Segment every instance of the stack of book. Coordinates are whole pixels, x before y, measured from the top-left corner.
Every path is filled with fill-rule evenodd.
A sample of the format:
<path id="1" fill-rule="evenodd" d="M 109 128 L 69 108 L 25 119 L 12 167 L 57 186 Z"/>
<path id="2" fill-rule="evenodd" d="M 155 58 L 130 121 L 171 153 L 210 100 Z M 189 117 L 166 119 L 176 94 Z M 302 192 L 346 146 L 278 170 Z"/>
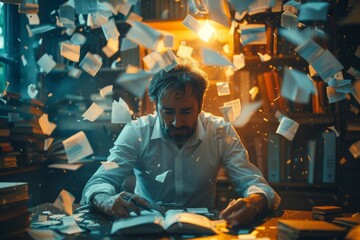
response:
<path id="1" fill-rule="evenodd" d="M 335 217 L 339 217 L 342 216 L 342 208 L 337 206 L 314 206 L 312 210 L 312 213 L 313 219 L 321 220 L 325 220 L 326 221 L 334 219 Z"/>
<path id="2" fill-rule="evenodd" d="M 28 189 L 28 184 L 24 182 L 0 182 L 0 221 L 1 239 L 5 239 L 14 236 L 18 234 L 23 233 L 30 223 L 29 217 L 30 215 L 28 211 L 27 203 L 29 198 Z"/>
<path id="3" fill-rule="evenodd" d="M 39 124 L 39 119 L 44 113 L 44 104 L 38 100 L 32 99 L 22 99 L 19 94 L 8 92 L 3 98 L 6 102 L 0 102 L 0 168 L 4 168 L 28 165 L 41 161 L 44 148 L 45 139 L 49 137 L 48 135 L 44 134 Z"/>

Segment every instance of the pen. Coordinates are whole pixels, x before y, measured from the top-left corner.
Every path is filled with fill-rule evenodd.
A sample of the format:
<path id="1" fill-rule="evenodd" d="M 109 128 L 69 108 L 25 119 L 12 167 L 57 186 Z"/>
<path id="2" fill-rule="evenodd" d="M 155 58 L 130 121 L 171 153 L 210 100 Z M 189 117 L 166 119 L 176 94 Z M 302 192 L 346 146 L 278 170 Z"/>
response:
<path id="1" fill-rule="evenodd" d="M 144 205 L 137 202 L 131 197 L 127 196 L 123 196 L 123 199 L 127 201 L 127 202 L 131 202 L 135 204 L 135 206 L 136 206 L 144 210 L 152 212 L 152 209 Z"/>

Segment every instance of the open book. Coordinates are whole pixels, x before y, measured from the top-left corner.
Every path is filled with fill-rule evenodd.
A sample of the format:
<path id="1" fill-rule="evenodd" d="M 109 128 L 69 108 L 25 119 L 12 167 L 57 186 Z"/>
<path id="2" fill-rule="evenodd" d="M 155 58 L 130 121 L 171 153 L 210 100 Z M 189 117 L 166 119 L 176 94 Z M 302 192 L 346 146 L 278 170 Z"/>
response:
<path id="1" fill-rule="evenodd" d="M 166 232 L 172 234 L 183 234 L 206 235 L 212 235 L 218 233 L 214 223 L 206 217 L 198 214 L 186 212 L 167 212 L 164 217 L 158 212 L 150 212 L 142 211 L 140 216 L 133 216 L 128 218 L 124 218 L 116 220 L 112 225 L 111 234 L 130 235 L 155 234 Z"/>

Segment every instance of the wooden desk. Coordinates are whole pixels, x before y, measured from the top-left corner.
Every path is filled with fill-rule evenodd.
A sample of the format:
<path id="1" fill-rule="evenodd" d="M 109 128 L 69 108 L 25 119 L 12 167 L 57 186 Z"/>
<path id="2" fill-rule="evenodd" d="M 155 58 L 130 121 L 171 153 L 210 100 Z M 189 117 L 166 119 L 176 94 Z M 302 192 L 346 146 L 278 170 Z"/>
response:
<path id="1" fill-rule="evenodd" d="M 268 237 L 275 240 L 277 233 L 277 223 L 279 219 L 312 219 L 311 211 L 276 210 L 265 214 L 254 221 L 252 225 L 231 230 L 231 234 L 223 234 L 210 236 L 206 236 L 195 238 L 201 240 L 224 240 L 237 239 L 237 232 L 240 230 L 252 230 L 254 229 L 258 231 L 257 237 Z M 140 240 L 155 239 L 164 240 L 189 239 L 189 237 L 179 236 L 157 235 L 151 236 L 125 236 L 123 237 L 110 234 L 111 227 L 113 222 L 106 217 L 99 214 L 88 213 L 83 216 L 87 220 L 91 220 L 99 224 L 98 226 L 88 227 L 89 231 L 74 235 L 68 235 L 64 237 L 67 239 L 121 239 Z M 50 211 L 54 214 L 59 214 L 63 212 L 55 208 L 51 204 L 47 203 L 29 209 L 32 214 L 33 212 L 32 221 L 33 222 L 37 221 L 39 215 L 44 211 Z M 31 239 L 27 234 L 23 234 L 20 239 Z"/>

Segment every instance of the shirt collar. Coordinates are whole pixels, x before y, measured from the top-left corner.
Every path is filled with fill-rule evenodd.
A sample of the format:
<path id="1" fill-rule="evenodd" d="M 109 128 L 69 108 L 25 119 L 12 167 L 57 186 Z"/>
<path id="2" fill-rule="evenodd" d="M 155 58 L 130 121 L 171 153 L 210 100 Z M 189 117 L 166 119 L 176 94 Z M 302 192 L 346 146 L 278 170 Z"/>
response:
<path id="1" fill-rule="evenodd" d="M 201 121 L 200 117 L 198 117 L 197 120 L 197 124 L 196 126 L 194 138 L 193 137 L 189 139 L 199 140 L 202 140 L 204 136 L 205 132 L 205 130 Z M 159 116 L 157 115 L 152 134 L 151 139 L 152 140 L 160 138 L 162 138 L 164 139 L 160 124 Z"/>

